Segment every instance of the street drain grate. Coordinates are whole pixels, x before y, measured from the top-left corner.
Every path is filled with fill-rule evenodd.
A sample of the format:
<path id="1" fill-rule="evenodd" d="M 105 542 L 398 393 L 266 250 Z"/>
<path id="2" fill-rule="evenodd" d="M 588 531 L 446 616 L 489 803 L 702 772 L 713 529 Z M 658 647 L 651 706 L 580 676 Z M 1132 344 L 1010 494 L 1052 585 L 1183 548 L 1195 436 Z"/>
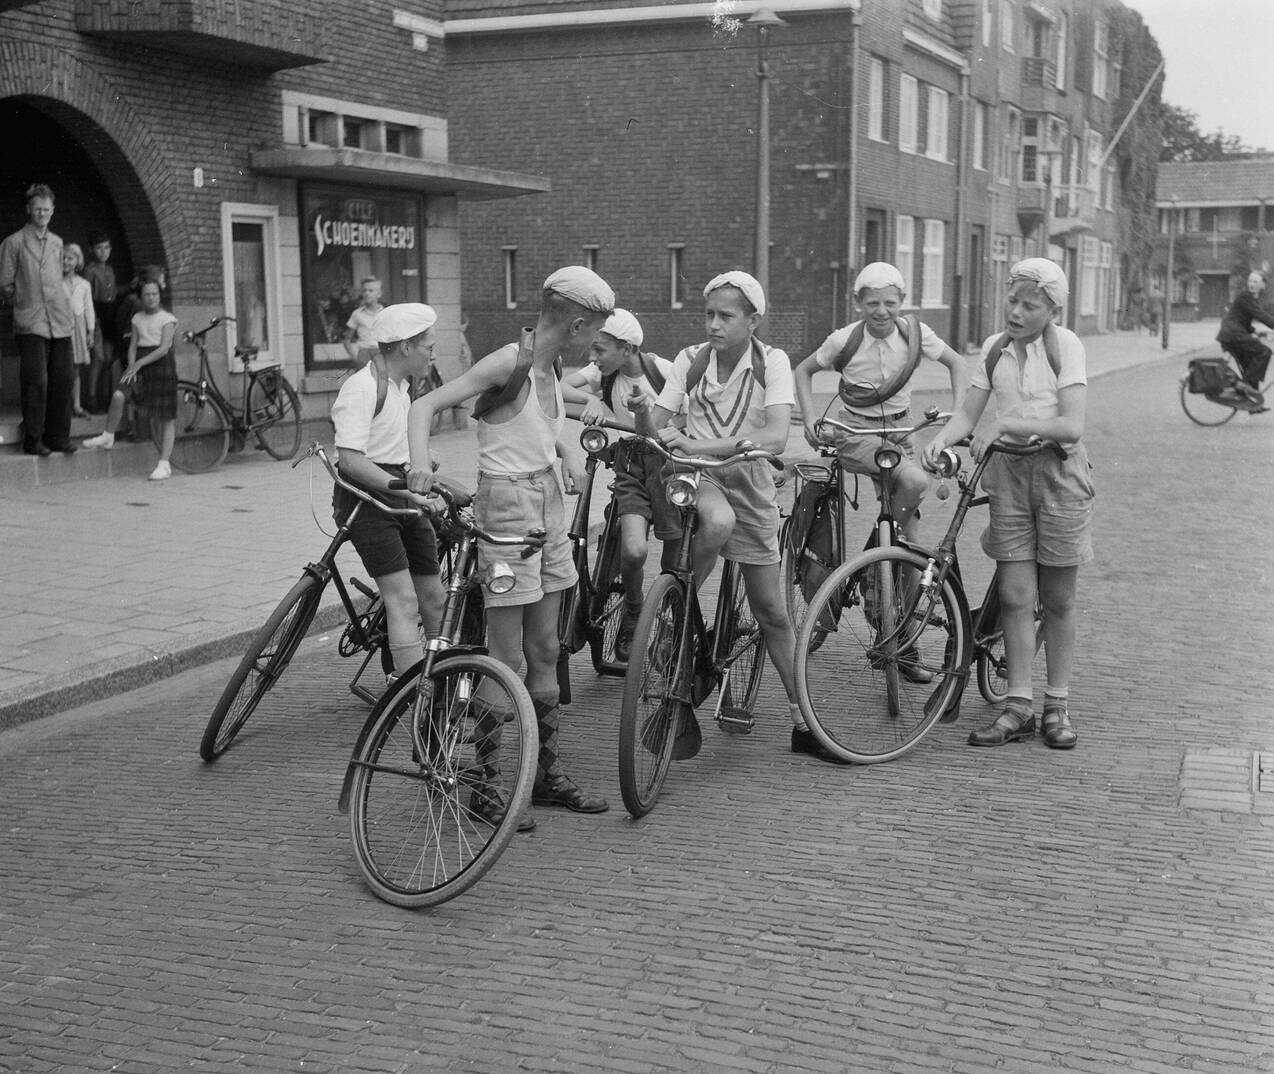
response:
<path id="1" fill-rule="evenodd" d="M 1228 813 L 1274 815 L 1274 751 L 1242 751 L 1217 748 L 1187 750 L 1182 761 L 1179 784 L 1179 804 L 1186 809 Z"/>
<path id="2" fill-rule="evenodd" d="M 1253 755 L 1252 781 L 1254 789 L 1257 793 L 1274 794 L 1274 753 L 1258 752 Z"/>

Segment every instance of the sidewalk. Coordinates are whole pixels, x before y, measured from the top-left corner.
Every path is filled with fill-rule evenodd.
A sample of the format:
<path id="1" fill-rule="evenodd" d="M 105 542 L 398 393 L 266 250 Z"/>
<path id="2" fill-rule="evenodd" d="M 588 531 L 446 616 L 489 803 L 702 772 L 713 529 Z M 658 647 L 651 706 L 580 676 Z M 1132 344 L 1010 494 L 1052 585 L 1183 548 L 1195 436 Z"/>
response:
<path id="1" fill-rule="evenodd" d="M 179 475 L 163 483 L 147 483 L 144 464 L 111 478 L 36 485 L 0 482 L 5 504 L 0 520 L 4 551 L 0 571 L 6 601 L 0 615 L 0 729 L 126 690 L 209 661 L 238 654 L 309 561 L 319 558 L 328 541 L 314 522 L 331 534 L 330 483 L 322 468 L 292 467 L 246 452 L 206 475 Z M 1132 332 L 1085 338 L 1090 380 L 1128 367 L 1214 349 L 1216 322 L 1172 325 L 1170 349 L 1161 350 L 1159 338 Z M 442 431 L 433 441 L 443 472 L 471 481 L 477 442 L 471 429 Z M 333 588 L 329 586 L 316 624 L 322 629 L 338 628 L 344 616 Z M 921 392 L 941 392 L 946 385 L 945 370 L 925 362 L 919 375 Z M 347 546 L 338 560 L 343 573 L 366 577 L 355 553 Z M 797 425 L 788 446 L 792 456 L 806 453 Z M 592 508 L 597 519 L 606 499 L 600 483 Z M 824 375 L 815 393 L 831 398 L 830 375 Z M 136 445 L 136 453 L 149 457 L 149 446 Z"/>

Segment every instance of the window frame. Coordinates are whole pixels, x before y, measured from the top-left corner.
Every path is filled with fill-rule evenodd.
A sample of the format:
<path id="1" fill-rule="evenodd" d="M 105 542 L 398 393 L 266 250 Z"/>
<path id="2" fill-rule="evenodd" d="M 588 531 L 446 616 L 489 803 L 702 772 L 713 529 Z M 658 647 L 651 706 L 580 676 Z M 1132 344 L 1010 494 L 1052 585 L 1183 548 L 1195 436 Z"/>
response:
<path id="1" fill-rule="evenodd" d="M 907 293 L 912 294 L 914 289 L 915 249 L 915 217 L 905 214 L 895 214 L 895 265 L 899 270 L 906 284 Z M 904 231 L 906 238 L 904 243 Z"/>
<path id="2" fill-rule="evenodd" d="M 919 152 L 920 118 L 919 114 L 920 82 L 915 76 L 902 72 L 899 81 L 899 112 L 898 145 L 901 152 L 915 155 Z"/>
<path id="3" fill-rule="evenodd" d="M 516 256 L 518 248 L 514 245 L 501 246 L 505 308 L 511 310 L 518 308 L 517 295 L 517 271 Z"/>
<path id="4" fill-rule="evenodd" d="M 669 308 L 676 310 L 683 309 L 685 304 L 684 243 L 670 243 L 667 247 L 669 256 L 668 261 Z"/>
<path id="5" fill-rule="evenodd" d="M 946 221 L 938 218 L 923 219 L 921 259 L 921 296 L 920 307 L 925 308 L 937 308 L 944 307 L 946 236 Z"/>
<path id="6" fill-rule="evenodd" d="M 945 90 L 937 86 L 927 85 L 927 112 L 926 119 L 925 156 L 930 159 L 945 163 L 950 163 L 949 149 L 950 121 L 950 94 Z"/>
<path id="7" fill-rule="evenodd" d="M 1013 0 L 1000 0 L 1000 45 L 1006 51 L 1015 55 L 1017 51 L 1016 40 L 1016 13 L 1014 9 Z"/>
<path id="8" fill-rule="evenodd" d="M 886 76 L 885 63 L 880 57 L 872 55 L 869 57 L 868 74 L 868 126 L 867 134 L 869 139 L 880 142 L 886 142 L 884 117 L 885 113 L 885 82 Z"/>
<path id="9" fill-rule="evenodd" d="M 281 262 L 279 239 L 279 209 L 277 205 L 251 203 L 223 202 L 220 210 L 223 267 L 223 306 L 226 316 L 237 319 L 226 323 L 227 359 L 229 372 L 242 372 L 244 363 L 233 355 L 239 339 L 237 302 L 235 287 L 233 250 L 233 224 L 260 224 L 263 229 L 264 276 L 266 309 L 265 327 L 270 346 L 258 352 L 257 365 L 284 364 L 285 360 L 281 329 L 282 324 L 280 302 L 282 297 Z"/>

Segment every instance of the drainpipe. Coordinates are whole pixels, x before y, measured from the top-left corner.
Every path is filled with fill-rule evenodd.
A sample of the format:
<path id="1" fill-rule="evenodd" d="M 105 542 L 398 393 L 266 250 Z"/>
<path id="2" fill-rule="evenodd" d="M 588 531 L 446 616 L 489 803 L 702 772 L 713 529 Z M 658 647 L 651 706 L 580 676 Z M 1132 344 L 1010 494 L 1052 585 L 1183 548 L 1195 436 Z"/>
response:
<path id="1" fill-rule="evenodd" d="M 842 277 L 845 289 L 844 309 L 846 318 L 850 318 L 853 308 L 852 280 L 857 276 L 857 197 L 858 129 L 858 96 L 860 57 L 859 48 L 862 17 L 857 7 L 850 14 L 849 130 L 848 135 L 847 206 L 846 253 Z"/>
<path id="2" fill-rule="evenodd" d="M 962 304 L 964 300 L 967 256 L 967 213 L 969 158 L 968 134 L 970 105 L 970 74 L 967 67 L 961 72 L 959 102 L 960 114 L 956 166 L 955 233 L 955 266 L 948 338 L 960 354 L 964 351 L 962 336 Z"/>

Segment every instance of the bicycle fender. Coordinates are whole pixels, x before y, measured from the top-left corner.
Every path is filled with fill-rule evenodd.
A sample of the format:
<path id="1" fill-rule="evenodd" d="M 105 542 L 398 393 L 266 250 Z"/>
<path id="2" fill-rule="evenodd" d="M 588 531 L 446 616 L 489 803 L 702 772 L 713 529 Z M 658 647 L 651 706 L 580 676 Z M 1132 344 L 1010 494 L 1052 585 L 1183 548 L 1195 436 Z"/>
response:
<path id="1" fill-rule="evenodd" d="M 957 560 L 946 579 L 953 589 L 960 609 L 965 637 L 969 639 L 969 660 L 957 672 L 958 685 L 947 707 L 939 718 L 939 723 L 952 723 L 959 719 L 961 701 L 968 681 L 970 670 L 970 663 L 974 657 L 974 651 L 972 631 L 972 618 Z"/>

